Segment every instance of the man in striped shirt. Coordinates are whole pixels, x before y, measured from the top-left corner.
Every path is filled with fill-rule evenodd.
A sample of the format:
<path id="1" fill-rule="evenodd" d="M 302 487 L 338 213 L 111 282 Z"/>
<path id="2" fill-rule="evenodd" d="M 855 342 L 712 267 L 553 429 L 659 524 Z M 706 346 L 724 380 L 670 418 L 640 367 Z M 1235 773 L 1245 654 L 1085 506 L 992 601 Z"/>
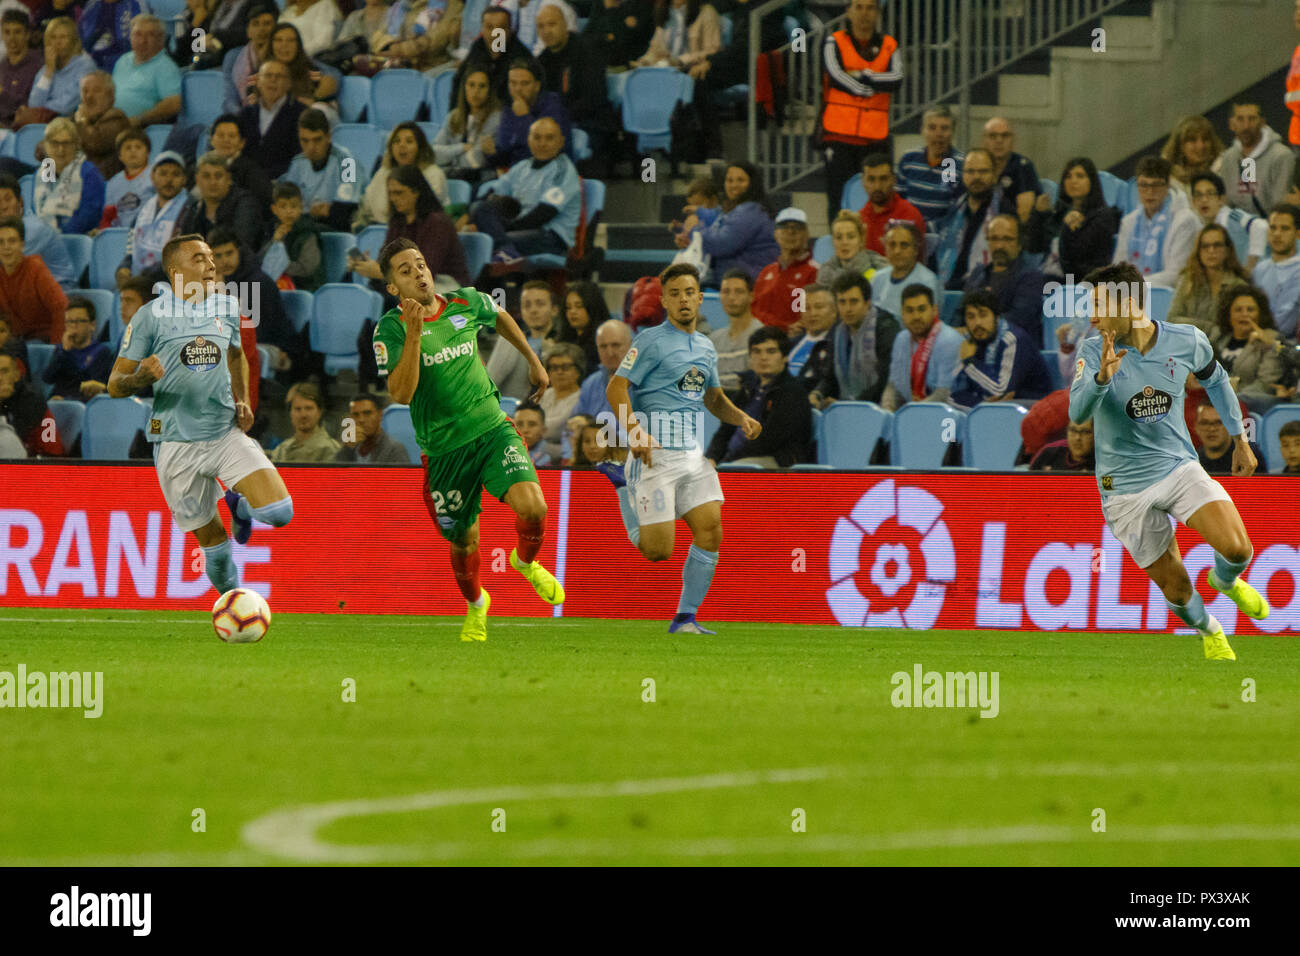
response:
<path id="1" fill-rule="evenodd" d="M 951 109 L 942 105 L 927 110 L 922 117 L 922 135 L 926 144 L 925 148 L 905 152 L 898 164 L 898 192 L 920 211 L 927 223 L 943 217 L 963 192 L 962 173 L 964 154 L 952 146 L 954 121 Z"/>

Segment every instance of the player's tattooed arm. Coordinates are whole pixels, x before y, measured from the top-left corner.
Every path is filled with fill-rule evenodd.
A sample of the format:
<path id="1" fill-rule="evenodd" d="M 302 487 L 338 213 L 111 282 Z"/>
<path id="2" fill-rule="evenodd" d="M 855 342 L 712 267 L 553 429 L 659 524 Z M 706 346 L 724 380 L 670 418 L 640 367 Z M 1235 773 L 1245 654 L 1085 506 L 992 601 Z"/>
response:
<path id="1" fill-rule="evenodd" d="M 526 336 L 512 316 L 504 310 L 497 310 L 496 327 L 498 334 L 524 356 L 529 366 L 529 381 L 537 388 L 530 397 L 530 401 L 537 402 L 549 386 L 549 377 L 539 358 L 528 343 Z"/>
<path id="2" fill-rule="evenodd" d="M 157 355 L 151 355 L 140 361 L 118 357 L 109 378 L 107 391 L 110 397 L 117 398 L 129 397 L 147 388 L 163 377 L 164 371 Z"/>
<path id="3" fill-rule="evenodd" d="M 715 387 L 707 390 L 703 397 L 703 403 L 706 409 L 722 422 L 740 427 L 746 438 L 752 441 L 760 435 L 762 430 L 761 424 L 734 405 L 721 388 Z"/>

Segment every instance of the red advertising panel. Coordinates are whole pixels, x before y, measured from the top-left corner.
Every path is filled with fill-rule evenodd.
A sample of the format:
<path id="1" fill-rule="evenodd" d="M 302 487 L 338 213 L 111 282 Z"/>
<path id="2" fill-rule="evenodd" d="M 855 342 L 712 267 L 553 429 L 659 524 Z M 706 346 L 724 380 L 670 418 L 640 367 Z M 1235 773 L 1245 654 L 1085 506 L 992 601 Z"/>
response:
<path id="1" fill-rule="evenodd" d="M 1167 630 L 1175 624 L 1162 598 L 1105 528 L 1094 480 L 1087 476 L 948 473 L 761 474 L 722 473 L 724 538 L 718 570 L 700 619 L 962 629 L 978 627 L 1041 630 Z M 195 542 L 171 525 L 151 466 L 0 465 L 0 605 L 81 608 L 207 608 L 215 596 L 201 572 Z M 290 468 L 281 469 L 296 504 L 293 523 L 282 529 L 258 528 L 248 547 L 235 549 L 245 584 L 263 592 L 278 612 L 461 614 L 464 607 L 447 563 L 447 548 L 422 505 L 418 469 Z M 550 512 L 541 560 L 562 578 L 569 596 L 563 613 L 583 617 L 668 619 L 676 608 L 689 532 L 680 523 L 674 559 L 651 565 L 626 540 L 611 484 L 593 472 L 541 473 Z M 1223 481 L 1246 521 L 1256 552 L 1247 577 L 1274 605 L 1270 619 L 1253 623 L 1203 583 L 1213 552 L 1181 526 L 1177 535 L 1188 568 L 1210 607 L 1229 632 L 1300 632 L 1300 480 L 1265 476 Z M 504 506 L 486 497 L 481 529 L 483 579 L 501 615 L 551 614 L 505 561 L 515 542 L 513 517 Z"/>

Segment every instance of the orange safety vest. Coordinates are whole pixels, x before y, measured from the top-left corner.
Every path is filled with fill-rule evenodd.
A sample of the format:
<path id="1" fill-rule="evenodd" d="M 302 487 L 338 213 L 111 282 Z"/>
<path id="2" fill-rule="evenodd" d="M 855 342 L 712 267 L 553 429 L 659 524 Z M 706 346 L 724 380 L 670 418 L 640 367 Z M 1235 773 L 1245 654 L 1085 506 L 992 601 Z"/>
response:
<path id="1" fill-rule="evenodd" d="M 827 139 L 862 141 L 884 140 L 889 134 L 889 110 L 892 96 L 888 93 L 878 93 L 869 97 L 856 96 L 832 86 L 827 75 L 823 78 L 823 98 L 825 106 L 822 120 Z M 833 35 L 838 48 L 840 61 L 846 71 L 854 72 L 861 71 L 881 72 L 886 69 L 899 44 L 892 36 L 884 35 L 879 53 L 874 60 L 866 60 L 858 52 L 848 31 L 843 29 Z"/>
<path id="2" fill-rule="evenodd" d="M 1286 91 L 1285 102 L 1292 115 L 1289 130 L 1289 140 L 1292 145 L 1300 146 L 1300 45 L 1294 52 L 1286 79 Z"/>

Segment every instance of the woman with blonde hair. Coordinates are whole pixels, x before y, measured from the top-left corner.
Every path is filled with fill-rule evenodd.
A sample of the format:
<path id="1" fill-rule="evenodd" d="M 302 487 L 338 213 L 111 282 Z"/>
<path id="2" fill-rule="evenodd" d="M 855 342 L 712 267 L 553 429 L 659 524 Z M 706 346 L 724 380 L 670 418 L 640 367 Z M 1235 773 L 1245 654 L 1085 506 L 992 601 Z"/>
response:
<path id="1" fill-rule="evenodd" d="M 29 123 L 47 122 L 56 116 L 72 114 L 80 102 L 80 82 L 83 77 L 99 68 L 94 59 L 84 51 L 74 20 L 70 17 L 60 16 L 50 20 L 46 26 L 43 40 L 45 65 L 37 74 L 29 95 L 27 105 L 19 108 L 15 116 L 12 128 L 17 129 Z"/>
<path id="2" fill-rule="evenodd" d="M 841 210 L 831 225 L 832 253 L 819 267 L 818 282 L 829 287 L 840 274 L 847 273 L 862 275 L 889 264 L 885 257 L 865 248 L 865 227 L 859 214 L 851 210 Z"/>
<path id="3" fill-rule="evenodd" d="M 403 166 L 413 166 L 421 172 L 438 200 L 444 207 L 449 205 L 446 176 L 436 163 L 434 151 L 418 124 L 413 121 L 405 121 L 396 125 L 389 135 L 380 167 L 374 173 L 364 193 L 363 200 L 354 219 L 354 230 L 373 223 L 387 224 L 389 216 L 388 178 L 392 169 Z"/>
<path id="4" fill-rule="evenodd" d="M 1198 235 L 1193 254 L 1189 257 L 1180 277 L 1169 311 L 1169 321 L 1195 325 L 1213 339 L 1220 331 L 1218 320 L 1219 305 L 1221 293 L 1236 286 L 1246 286 L 1250 278 L 1238 261 L 1234 247 L 1226 229 L 1219 224 L 1211 223 L 1203 228 Z"/>
<path id="5" fill-rule="evenodd" d="M 1190 198 L 1190 178 L 1197 173 L 1209 171 L 1225 148 L 1211 123 L 1202 116 L 1189 116 L 1181 120 L 1174 129 L 1162 150 L 1161 155 L 1173 165 L 1169 184 Z"/>
<path id="6" fill-rule="evenodd" d="M 86 234 L 97 227 L 103 211 L 105 196 L 105 182 L 97 167 L 83 153 L 75 123 L 66 117 L 57 117 L 46 126 L 43 143 L 47 157 L 53 162 L 54 179 L 49 181 L 44 175 L 36 177 L 33 194 L 33 205 L 37 216 L 50 226 L 65 234 Z"/>

